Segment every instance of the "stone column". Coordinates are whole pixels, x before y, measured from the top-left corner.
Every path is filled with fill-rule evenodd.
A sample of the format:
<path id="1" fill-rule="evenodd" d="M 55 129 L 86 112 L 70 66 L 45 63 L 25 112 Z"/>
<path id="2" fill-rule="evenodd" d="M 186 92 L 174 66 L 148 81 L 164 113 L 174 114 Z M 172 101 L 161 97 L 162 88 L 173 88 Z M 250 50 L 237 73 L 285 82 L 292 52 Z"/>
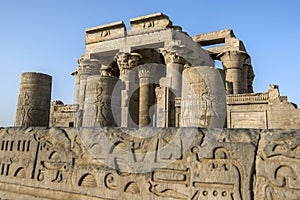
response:
<path id="1" fill-rule="evenodd" d="M 100 75 L 100 62 L 96 59 L 86 59 L 82 58 L 80 59 L 79 60 L 79 66 L 77 71 L 76 78 L 79 79 L 79 84 L 77 88 L 76 87 L 76 91 L 79 91 L 76 98 L 77 98 L 76 103 L 79 104 L 79 109 L 78 126 L 81 127 L 83 122 L 83 118 L 85 109 L 84 110 L 85 101 L 87 97 L 86 95 L 87 87 L 87 80 L 89 76 L 96 75 Z"/>
<path id="2" fill-rule="evenodd" d="M 180 127 L 196 127 L 207 128 L 211 127 L 216 128 L 220 128 L 224 127 L 225 120 L 226 114 L 226 97 L 223 79 L 220 74 L 218 69 L 207 66 L 197 66 L 188 68 L 183 71 L 183 77 L 185 81 L 183 81 L 182 89 L 181 106 L 180 123 Z"/>
<path id="3" fill-rule="evenodd" d="M 112 127 L 117 126 L 120 120 L 119 118 L 120 112 L 120 89 L 117 85 L 119 79 L 115 77 L 109 76 L 101 76 L 97 88 L 97 102 L 96 100 L 97 114 L 97 125 L 95 126 L 108 127 Z M 112 99 L 112 96 L 112 95 L 114 91 L 114 95 Z"/>
<path id="4" fill-rule="evenodd" d="M 83 107 L 86 96 L 87 78 L 92 75 L 100 75 L 100 64 L 98 60 L 96 59 L 84 59 L 79 61 L 79 67 L 78 71 L 79 81 L 79 87 L 78 104 L 80 105 L 80 109 L 84 108 Z"/>
<path id="5" fill-rule="evenodd" d="M 176 97 L 181 97 L 182 77 L 182 73 L 184 66 L 185 63 L 186 65 L 186 61 L 175 52 L 169 52 L 164 50 L 163 49 L 162 54 L 164 57 L 166 65 L 166 76 L 169 81 L 168 80 L 169 85 L 167 86 L 169 89 L 168 95 L 169 94 L 168 106 L 167 110 L 169 111 L 168 114 L 168 120 L 167 124 L 170 128 L 175 126 L 176 117 L 175 100 Z"/>
<path id="6" fill-rule="evenodd" d="M 139 94 L 135 93 L 135 92 L 138 88 L 139 84 L 137 82 L 137 70 L 133 70 L 133 68 L 137 67 L 139 64 L 141 59 L 141 55 L 136 53 L 121 53 L 117 54 L 115 59 L 116 59 L 119 68 L 120 74 L 120 78 L 123 83 L 123 88 L 121 92 L 121 127 L 138 127 L 138 107 L 139 109 L 138 97 L 134 97 Z"/>
<path id="7" fill-rule="evenodd" d="M 140 66 L 139 67 L 139 83 L 140 81 L 139 96 L 139 125 L 140 127 L 147 126 L 151 126 L 151 118 L 153 115 L 153 109 L 151 112 L 150 109 L 152 105 L 153 107 L 155 94 L 154 91 L 154 83 L 153 72 L 154 74 L 151 64 L 145 64 Z"/>
<path id="8" fill-rule="evenodd" d="M 248 67 L 247 82 L 247 87 L 248 93 L 252 93 L 254 92 L 253 89 L 253 81 L 255 76 L 252 65 L 249 65 Z"/>
<path id="9" fill-rule="evenodd" d="M 17 108 L 15 122 L 15 126 L 20 126 L 24 127 L 33 126 L 49 126 L 49 117 L 51 96 L 52 78 L 51 76 L 45 74 L 39 73 L 26 72 L 21 75 L 21 80 Z"/>
<path id="10" fill-rule="evenodd" d="M 97 86 L 100 79 L 100 75 L 93 75 L 95 76 L 91 76 L 87 77 L 86 86 L 86 95 L 84 103 L 84 109 L 82 123 L 82 127 L 93 127 L 97 126 L 97 103 Z"/>
<path id="11" fill-rule="evenodd" d="M 251 69 L 249 69 L 253 66 L 251 66 L 251 62 L 250 57 L 246 59 L 243 65 L 242 74 L 242 82 L 243 80 L 242 89 L 242 93 L 249 93 L 252 91 L 248 91 L 248 75 Z"/>
<path id="12" fill-rule="evenodd" d="M 169 52 L 164 50 L 163 49 L 162 54 L 164 57 L 166 65 L 166 78 L 167 76 L 170 80 L 170 88 L 176 97 L 180 97 L 181 96 L 182 78 L 182 73 L 184 65 L 185 63 L 186 65 L 186 61 L 175 52 Z"/>
<path id="13" fill-rule="evenodd" d="M 80 87 L 80 78 L 78 74 L 79 68 L 76 68 L 72 74 L 70 75 L 74 76 L 75 82 L 75 92 L 74 103 L 77 104 L 79 103 Z"/>
<path id="14" fill-rule="evenodd" d="M 225 72 L 225 79 L 228 83 L 232 83 L 233 90 L 233 94 L 238 94 L 242 93 L 243 84 L 242 75 L 243 64 L 244 64 L 246 58 L 250 57 L 249 56 L 246 52 L 238 50 L 229 50 L 221 53 L 217 56 L 222 62 Z"/>

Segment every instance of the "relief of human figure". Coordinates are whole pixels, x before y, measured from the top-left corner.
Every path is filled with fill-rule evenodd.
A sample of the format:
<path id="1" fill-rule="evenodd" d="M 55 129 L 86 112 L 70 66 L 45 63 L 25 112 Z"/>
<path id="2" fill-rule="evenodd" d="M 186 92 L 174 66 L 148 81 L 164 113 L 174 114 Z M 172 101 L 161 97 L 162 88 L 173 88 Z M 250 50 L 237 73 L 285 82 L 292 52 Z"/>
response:
<path id="1" fill-rule="evenodd" d="M 21 107 L 21 111 L 22 115 L 21 113 L 22 118 L 21 123 L 22 126 L 30 126 L 32 121 L 32 112 L 33 110 L 31 105 L 30 104 L 29 100 L 29 96 L 27 92 L 24 92 L 23 97 L 23 103 Z"/>

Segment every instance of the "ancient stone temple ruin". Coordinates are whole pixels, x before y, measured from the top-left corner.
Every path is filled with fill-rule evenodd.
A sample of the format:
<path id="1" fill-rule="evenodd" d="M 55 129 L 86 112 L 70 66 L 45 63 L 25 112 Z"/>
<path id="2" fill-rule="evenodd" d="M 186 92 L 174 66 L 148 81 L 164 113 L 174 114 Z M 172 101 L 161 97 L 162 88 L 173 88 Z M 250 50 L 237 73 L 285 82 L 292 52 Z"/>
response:
<path id="1" fill-rule="evenodd" d="M 65 127 L 99 127 L 104 126 L 117 127 L 141 127 L 145 126 L 158 127 L 198 127 L 259 128 L 300 128 L 300 113 L 295 104 L 287 103 L 287 97 L 280 97 L 278 86 L 270 85 L 269 91 L 264 93 L 254 93 L 253 88 L 254 71 L 252 66 L 250 57 L 242 41 L 237 39 L 231 29 L 202 34 L 191 37 L 178 26 L 174 26 L 167 16 L 160 13 L 130 20 L 131 30 L 127 31 L 123 21 L 86 29 L 86 52 L 78 61 L 79 67 L 71 74 L 75 77 L 76 91 L 74 104 L 64 104 L 59 101 L 54 101 L 51 106 L 50 126 Z M 221 61 L 223 67 L 220 69 L 215 67 L 214 61 Z"/>
<path id="2" fill-rule="evenodd" d="M 296 105 L 287 101 L 287 97 L 280 96 L 278 85 L 270 85 L 268 92 L 254 93 L 253 88 L 254 73 L 250 57 L 242 41 L 238 39 L 230 29 L 202 34 L 191 37 L 181 27 L 173 25 L 169 17 L 161 13 L 130 19 L 130 31 L 122 21 L 86 29 L 86 51 L 78 60 L 78 67 L 72 74 L 75 79 L 75 102 L 67 105 L 57 99 L 50 104 L 52 77 L 45 74 L 30 72 L 22 74 L 14 128 L 0 128 L 0 199 L 167 199 L 216 200 L 236 199 L 245 200 L 300 199 L 300 113 Z M 221 68 L 214 67 L 216 60 L 223 64 Z"/>

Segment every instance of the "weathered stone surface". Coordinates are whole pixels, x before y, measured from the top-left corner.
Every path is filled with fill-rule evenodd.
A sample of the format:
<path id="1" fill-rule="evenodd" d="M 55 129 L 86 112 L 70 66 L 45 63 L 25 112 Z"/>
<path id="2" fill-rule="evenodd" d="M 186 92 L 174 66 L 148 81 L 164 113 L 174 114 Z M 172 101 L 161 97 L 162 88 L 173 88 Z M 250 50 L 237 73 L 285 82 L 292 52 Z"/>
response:
<path id="1" fill-rule="evenodd" d="M 182 96 L 181 101 L 181 112 L 180 127 L 201 127 L 205 128 L 210 127 L 216 127 L 223 128 L 225 121 L 226 110 L 224 100 L 225 102 L 226 97 L 223 80 L 218 70 L 214 68 L 201 66 L 203 67 L 191 67 L 184 70 L 183 73 Z"/>
<path id="2" fill-rule="evenodd" d="M 223 30 L 212 32 L 201 34 L 200 34 L 193 36 L 193 40 L 199 43 L 200 45 L 204 46 L 208 45 L 212 45 L 221 43 L 225 43 L 225 40 L 228 38 L 235 37 L 235 36 L 232 29 L 226 29 L 224 30 Z"/>
<path id="3" fill-rule="evenodd" d="M 265 199 L 269 200 L 278 199 L 300 199 L 300 183 L 299 179 L 300 175 L 300 134 L 299 130 L 274 130 L 266 131 L 261 134 L 261 138 L 258 147 L 258 151 L 256 161 L 256 177 L 255 182 L 254 195 L 255 199 Z"/>
<path id="4" fill-rule="evenodd" d="M 94 127 L 99 126 L 98 119 L 97 121 L 98 112 L 98 108 L 99 104 L 98 99 L 99 94 L 97 93 L 100 93 L 98 87 L 97 89 L 100 78 L 100 75 L 91 75 L 93 76 L 88 76 L 86 82 L 85 95 L 86 97 L 84 101 L 83 113 L 82 126 L 85 127 Z"/>
<path id="5" fill-rule="evenodd" d="M 168 19 L 170 18 L 162 13 L 156 13 L 149 15 L 130 19 L 130 24 L 131 30 L 132 30 L 151 29 L 151 28 L 160 29 L 171 28 L 172 26 L 172 22 Z"/>
<path id="6" fill-rule="evenodd" d="M 120 106 L 121 102 L 120 96 L 121 92 L 119 87 L 116 87 L 116 84 L 118 84 L 119 79 L 115 77 L 109 76 L 104 76 L 102 75 L 96 87 L 96 93 L 97 95 L 96 100 L 94 103 L 96 106 L 96 124 L 98 125 L 93 126 L 93 125 L 88 127 L 92 127 L 103 126 L 111 127 L 115 126 L 120 123 Z M 114 92 L 114 98 L 111 98 L 111 97 Z M 112 109 L 115 108 L 114 110 Z"/>
<path id="7" fill-rule="evenodd" d="M 50 120 L 49 127 L 76 127 L 79 125 L 75 124 L 78 122 L 78 113 L 79 105 L 77 104 L 64 104 L 63 102 L 59 101 L 54 101 L 51 103 L 50 116 Z"/>
<path id="8" fill-rule="evenodd" d="M 114 39 L 120 37 L 124 37 L 126 32 L 126 28 L 125 25 L 123 21 L 119 21 L 121 22 L 117 22 L 105 25 L 95 27 L 86 29 L 85 31 L 86 33 L 86 44 L 90 44 L 100 42 L 106 40 Z"/>
<path id="9" fill-rule="evenodd" d="M 86 128 L 82 129 L 66 128 L 62 129 L 56 128 L 10 128 L 0 130 L 0 150 L 1 167 L 0 194 L 4 194 L 10 199 L 12 194 L 32 196 L 40 199 L 141 199 L 253 199 L 252 187 L 256 148 L 260 133 L 253 130 L 232 130 L 184 128 L 155 129 L 151 128 L 130 129 L 110 128 Z M 295 141 L 296 146 L 300 141 Z"/>
<path id="10" fill-rule="evenodd" d="M 269 85 L 269 91 L 264 93 L 251 93 L 247 94 L 227 95 L 227 128 L 259 128 L 263 129 L 284 128 L 288 129 L 293 128 L 299 128 L 300 120 L 300 111 L 295 104 L 288 102 L 286 97 L 279 95 L 279 89 L 277 85 Z"/>
<path id="11" fill-rule="evenodd" d="M 21 79 L 19 93 L 17 108 L 15 122 L 15 126 L 21 126 L 25 127 L 32 126 L 48 126 L 49 124 L 50 103 L 51 99 L 52 77 L 48 75 L 40 73 L 30 72 L 26 72 L 21 75 Z"/>

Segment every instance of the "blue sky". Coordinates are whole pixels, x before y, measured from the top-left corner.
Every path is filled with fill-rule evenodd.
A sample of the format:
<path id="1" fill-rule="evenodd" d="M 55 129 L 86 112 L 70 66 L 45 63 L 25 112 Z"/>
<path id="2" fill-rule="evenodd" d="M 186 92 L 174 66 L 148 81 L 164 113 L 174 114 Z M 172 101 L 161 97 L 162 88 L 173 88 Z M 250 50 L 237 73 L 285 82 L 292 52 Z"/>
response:
<path id="1" fill-rule="evenodd" d="M 300 81 L 300 65 L 298 60 L 300 43 L 300 15 L 299 11 L 300 1 L 296 0 L 279 1 L 269 0 L 260 0 L 244 1 L 232 0 L 222 1 L 200 0 L 112 0 L 106 1 L 95 0 L 2 0 L 0 6 L 0 86 L 1 97 L 0 102 L 0 126 L 12 126 L 14 122 L 21 73 L 34 71 L 53 75 L 52 100 L 61 100 L 65 103 L 73 103 L 74 81 L 70 74 L 77 66 L 77 59 L 83 54 L 85 49 L 84 40 L 86 28 L 123 20 L 129 30 L 129 19 L 158 12 L 168 15 L 175 25 L 180 25 L 191 36 L 202 33 L 229 28 L 232 28 L 239 39 L 243 40 L 248 52 L 251 56 L 255 74 L 254 89 L 257 92 L 267 91 L 269 84 L 279 84 L 281 95 L 287 95 L 290 101 L 300 105 L 300 95 L 299 91 Z"/>

